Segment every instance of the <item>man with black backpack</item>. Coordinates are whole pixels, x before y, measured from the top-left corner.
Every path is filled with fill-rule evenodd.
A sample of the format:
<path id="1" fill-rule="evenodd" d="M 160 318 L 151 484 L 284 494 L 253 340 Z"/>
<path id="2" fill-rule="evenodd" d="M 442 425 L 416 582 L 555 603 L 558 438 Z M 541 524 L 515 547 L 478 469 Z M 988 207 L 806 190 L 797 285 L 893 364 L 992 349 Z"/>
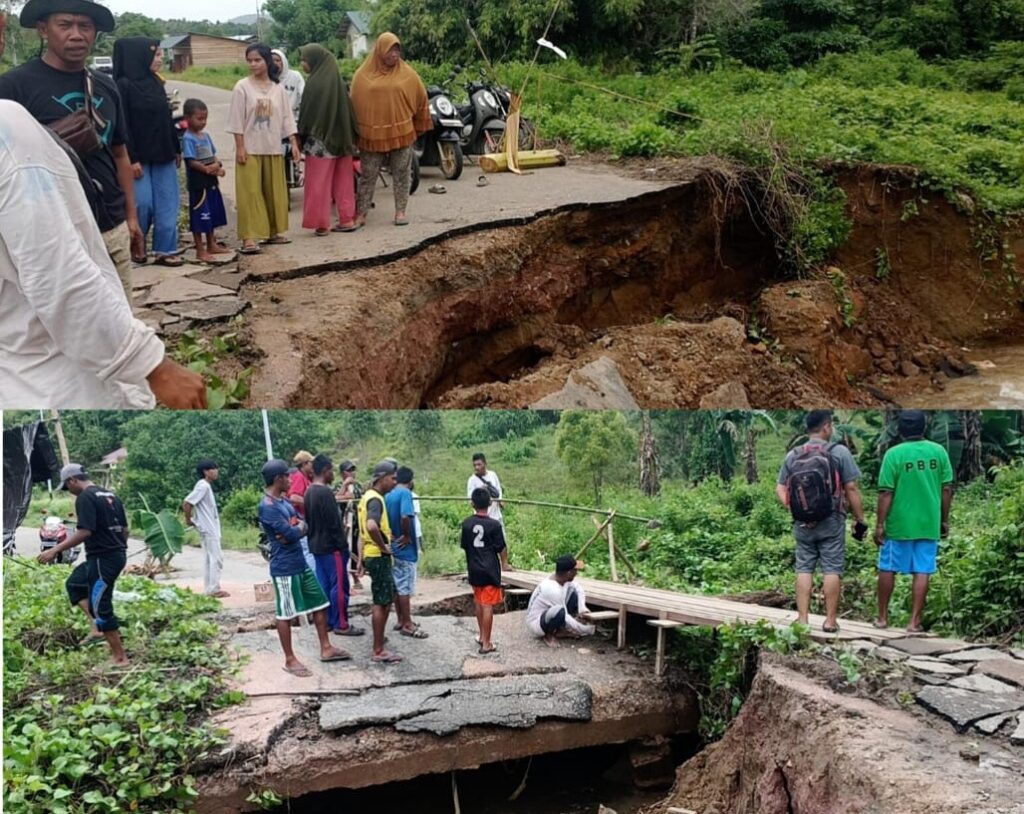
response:
<path id="1" fill-rule="evenodd" d="M 832 443 L 833 419 L 830 410 L 811 410 L 804 419 L 809 440 L 788 453 L 780 470 L 776 491 L 779 499 L 791 512 L 796 543 L 796 592 L 799 623 L 807 624 L 814 573 L 819 563 L 823 572 L 826 613 L 823 632 L 838 633 L 837 614 L 844 566 L 847 504 L 856 519 L 854 538 L 864 540 L 867 530 L 858 483 L 861 473 L 849 449 L 841 444 Z"/>

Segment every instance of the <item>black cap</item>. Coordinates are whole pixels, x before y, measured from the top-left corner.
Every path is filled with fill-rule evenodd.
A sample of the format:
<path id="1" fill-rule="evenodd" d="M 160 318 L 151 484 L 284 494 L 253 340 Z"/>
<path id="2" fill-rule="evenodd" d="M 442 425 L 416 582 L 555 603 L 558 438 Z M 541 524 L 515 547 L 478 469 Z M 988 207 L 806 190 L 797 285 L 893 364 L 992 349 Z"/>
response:
<path id="1" fill-rule="evenodd" d="M 388 475 L 394 474 L 397 470 L 396 464 L 391 459 L 385 459 L 381 461 L 374 467 L 372 475 L 372 481 L 375 482 Z"/>
<path id="2" fill-rule="evenodd" d="M 88 16 L 93 20 L 98 31 L 105 32 L 113 32 L 115 27 L 115 19 L 110 10 L 106 7 L 90 0 L 29 0 L 20 13 L 19 22 L 23 28 L 34 28 L 36 24 L 53 14 L 62 13 Z"/>
<path id="3" fill-rule="evenodd" d="M 345 459 L 340 463 L 339 467 L 339 471 L 344 472 L 351 471 L 356 469 L 356 465 L 353 461 L 349 459 Z"/>
<path id="4" fill-rule="evenodd" d="M 280 459 L 272 459 L 263 466 L 261 471 L 266 485 L 269 486 L 280 476 L 288 474 L 289 468 L 286 462 Z"/>
<path id="5" fill-rule="evenodd" d="M 898 427 L 900 435 L 905 438 L 913 438 L 923 436 L 927 423 L 927 414 L 921 410 L 905 410 L 900 413 L 898 420 Z"/>
<path id="6" fill-rule="evenodd" d="M 571 555 L 563 555 L 558 557 L 555 563 L 556 572 L 561 573 L 566 573 L 576 568 L 577 566 L 577 561 L 575 557 Z"/>

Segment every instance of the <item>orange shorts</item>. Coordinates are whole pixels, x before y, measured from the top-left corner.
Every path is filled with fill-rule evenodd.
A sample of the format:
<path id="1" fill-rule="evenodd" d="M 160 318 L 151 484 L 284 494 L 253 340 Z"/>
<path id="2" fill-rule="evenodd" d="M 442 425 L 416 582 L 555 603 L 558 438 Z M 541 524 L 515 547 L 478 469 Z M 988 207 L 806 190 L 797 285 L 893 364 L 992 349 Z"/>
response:
<path id="1" fill-rule="evenodd" d="M 503 603 L 503 592 L 501 588 L 497 586 L 481 586 L 483 587 L 473 586 L 474 597 L 477 603 L 483 606 L 491 606 L 498 605 Z"/>

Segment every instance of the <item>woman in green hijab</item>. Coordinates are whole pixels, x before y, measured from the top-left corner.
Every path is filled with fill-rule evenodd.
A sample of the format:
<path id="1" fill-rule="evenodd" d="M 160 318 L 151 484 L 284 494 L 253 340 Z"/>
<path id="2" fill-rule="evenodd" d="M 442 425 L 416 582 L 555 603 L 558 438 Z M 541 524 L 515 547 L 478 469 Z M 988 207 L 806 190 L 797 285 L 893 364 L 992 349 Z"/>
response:
<path id="1" fill-rule="evenodd" d="M 356 231 L 355 213 L 356 209 L 353 158 L 358 132 L 347 87 L 340 75 L 336 59 L 328 50 L 317 44 L 307 44 L 300 49 L 302 69 L 308 74 L 299 114 L 298 131 L 305 155 L 303 227 L 314 229 L 317 236 L 327 235 L 329 231 L 346 232 Z M 338 223 L 331 227 L 332 203 L 337 207 Z"/>

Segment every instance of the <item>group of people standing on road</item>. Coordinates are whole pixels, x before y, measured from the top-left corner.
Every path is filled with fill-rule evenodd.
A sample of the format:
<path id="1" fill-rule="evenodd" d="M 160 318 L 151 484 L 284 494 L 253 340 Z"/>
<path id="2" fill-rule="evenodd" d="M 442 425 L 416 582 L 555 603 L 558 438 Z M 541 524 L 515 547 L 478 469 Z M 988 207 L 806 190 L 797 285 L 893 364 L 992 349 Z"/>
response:
<path id="1" fill-rule="evenodd" d="M 152 257 L 161 266 L 181 266 L 179 168 L 185 166 L 190 227 L 199 263 L 227 263 L 235 253 L 216 234 L 228 221 L 218 182 L 226 172 L 207 127 L 209 108 L 201 99 L 186 99 L 182 111 L 187 131 L 176 128 L 162 76 L 163 56 L 158 39 L 131 37 L 114 40 L 113 77 L 86 67 L 98 35 L 115 31 L 115 18 L 108 8 L 91 0 L 28 0 L 18 18 L 23 27 L 36 30 L 43 44 L 40 55 L 0 75 L 0 306 L 0 373 L 8 384 L 0 396 L 0 407 L 36 407 L 53 403 L 54 382 L 60 382 L 62 407 L 97 408 L 206 408 L 206 388 L 201 376 L 172 362 L 154 330 L 132 316 L 133 268 Z M 285 55 L 257 42 L 246 49 L 250 75 L 235 85 L 227 131 L 234 137 L 239 248 L 248 254 L 288 240 L 288 188 L 284 177 L 282 140 L 288 141 L 293 160 L 307 163 L 303 224 L 320 236 L 365 226 L 380 168 L 390 166 L 395 198 L 395 225 L 406 225 L 413 142 L 432 126 L 425 87 L 413 68 L 402 59 L 399 38 L 385 32 L 353 78 L 351 95 L 330 52 L 315 43 L 299 49 L 308 80 L 289 67 Z M 0 11 L 0 55 L 8 18 Z"/>
<path id="2" fill-rule="evenodd" d="M 432 127 L 425 86 L 416 72 L 402 59 L 400 43 L 396 35 L 386 32 L 377 39 L 375 46 L 353 77 L 351 93 L 340 74 L 336 57 L 320 44 L 306 44 L 299 49 L 301 67 L 308 78 L 291 69 L 284 53 L 257 42 L 245 50 L 250 74 L 234 86 L 227 131 L 234 136 L 239 237 L 242 253 L 258 253 L 260 242 L 272 245 L 287 242 L 289 193 L 282 142 L 294 165 L 305 162 L 303 226 L 321 237 L 333 232 L 353 232 L 365 225 L 380 170 L 387 163 L 392 174 L 395 203 L 394 225 L 408 225 L 406 210 L 411 179 L 412 146 L 418 136 Z M 356 173 L 356 155 L 361 168 Z"/>

